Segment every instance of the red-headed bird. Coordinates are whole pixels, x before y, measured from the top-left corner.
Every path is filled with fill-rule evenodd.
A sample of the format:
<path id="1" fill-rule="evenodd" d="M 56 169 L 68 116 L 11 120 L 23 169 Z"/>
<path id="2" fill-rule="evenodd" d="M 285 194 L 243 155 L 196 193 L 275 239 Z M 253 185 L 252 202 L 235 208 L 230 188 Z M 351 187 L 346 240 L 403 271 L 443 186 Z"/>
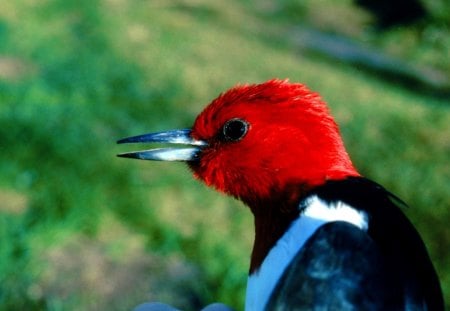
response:
<path id="1" fill-rule="evenodd" d="M 186 161 L 196 177 L 205 183 L 244 202 L 254 215 L 255 237 L 251 258 L 246 298 L 246 310 L 444 310 L 444 305 L 440 284 L 422 239 L 398 206 L 405 204 L 381 186 L 361 176 L 352 164 L 336 124 L 327 106 L 317 93 L 312 92 L 302 84 L 279 80 L 271 80 L 261 84 L 237 86 L 227 91 L 211 102 L 197 118 L 192 128 L 147 134 L 123 139 L 118 143 L 160 143 L 186 145 L 178 148 L 164 148 L 120 154 L 119 156 L 147 160 Z"/>

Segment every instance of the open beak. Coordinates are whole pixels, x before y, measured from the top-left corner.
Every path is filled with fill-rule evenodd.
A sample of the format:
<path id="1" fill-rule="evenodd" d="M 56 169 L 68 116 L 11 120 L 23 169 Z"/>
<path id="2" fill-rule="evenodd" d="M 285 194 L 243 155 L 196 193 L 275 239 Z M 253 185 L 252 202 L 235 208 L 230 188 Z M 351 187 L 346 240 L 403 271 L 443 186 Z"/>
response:
<path id="1" fill-rule="evenodd" d="M 205 141 L 193 139 L 190 135 L 192 131 L 189 129 L 183 129 L 179 130 L 173 130 L 146 134 L 122 139 L 116 142 L 119 144 L 126 143 L 152 143 L 175 144 L 187 145 L 192 147 L 172 148 L 158 148 L 140 151 L 129 152 L 118 154 L 119 157 L 134 158 L 144 160 L 169 161 L 195 161 L 199 160 L 199 155 L 201 151 L 207 144 Z"/>

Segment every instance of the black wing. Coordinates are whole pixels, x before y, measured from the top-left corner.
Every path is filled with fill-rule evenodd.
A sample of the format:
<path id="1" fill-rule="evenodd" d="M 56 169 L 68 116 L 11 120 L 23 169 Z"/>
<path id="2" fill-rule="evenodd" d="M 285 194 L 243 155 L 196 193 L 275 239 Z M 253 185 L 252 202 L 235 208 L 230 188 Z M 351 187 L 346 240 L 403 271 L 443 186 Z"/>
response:
<path id="1" fill-rule="evenodd" d="M 397 205 L 406 206 L 404 202 L 377 183 L 361 177 L 352 177 L 344 180 L 330 181 L 324 185 L 315 189 L 315 193 L 322 199 L 328 202 L 341 201 L 360 210 L 366 211 L 369 216 L 369 225 L 368 234 L 374 240 L 384 259 L 392 268 L 393 274 L 402 284 L 405 297 L 405 310 L 444 310 L 444 302 L 439 280 L 426 248 L 418 232 Z"/>
<path id="2" fill-rule="evenodd" d="M 397 205 L 407 205 L 398 198 L 373 181 L 360 177 L 352 177 L 344 180 L 329 181 L 323 185 L 312 190 L 308 195 L 315 195 L 329 203 L 340 201 L 368 213 L 369 217 L 369 226 L 367 234 L 355 228 L 336 223 L 324 226 L 308 242 L 309 248 L 304 247 L 293 262 L 280 282 L 269 304 L 269 310 L 299 310 L 311 308 L 312 298 L 318 303 L 328 304 L 326 310 L 374 310 L 378 309 L 389 310 L 444 310 L 444 302 L 439 280 L 422 239 L 414 227 Z M 319 272 L 319 268 L 325 269 L 329 263 L 341 280 L 334 278 L 315 280 L 311 271 Z M 297 307 L 291 297 L 307 297 L 308 301 L 299 301 Z M 362 279 L 359 291 L 355 287 L 358 282 L 358 277 Z M 284 295 L 285 291 L 290 292 L 289 296 Z M 294 279 L 299 272 L 298 280 Z M 392 307 L 382 307 L 385 304 Z M 342 286 L 342 290 L 336 289 Z"/>
<path id="3" fill-rule="evenodd" d="M 351 224 L 344 222 L 333 222 L 320 227 L 299 252 L 284 273 L 273 293 L 266 310 L 403 310 L 403 293 L 401 285 L 397 280 L 390 277 L 391 273 L 375 243 L 366 232 Z"/>

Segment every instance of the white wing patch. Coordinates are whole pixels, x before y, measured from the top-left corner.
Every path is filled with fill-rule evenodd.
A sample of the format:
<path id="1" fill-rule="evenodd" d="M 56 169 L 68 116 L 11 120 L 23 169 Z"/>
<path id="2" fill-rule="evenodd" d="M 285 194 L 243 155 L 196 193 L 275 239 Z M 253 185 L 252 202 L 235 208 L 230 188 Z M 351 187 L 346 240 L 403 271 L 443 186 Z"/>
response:
<path id="1" fill-rule="evenodd" d="M 365 231 L 368 229 L 368 218 L 367 214 L 339 201 L 333 204 L 329 204 L 316 196 L 312 196 L 306 200 L 306 206 L 299 218 L 294 221 L 286 232 L 278 241 L 265 258 L 260 268 L 248 278 L 245 310 L 257 311 L 264 310 L 270 296 L 282 274 L 294 257 L 303 246 L 308 239 L 312 236 L 319 227 L 329 222 L 338 221 L 343 221 L 348 222 L 356 226 Z"/>
<path id="2" fill-rule="evenodd" d="M 366 212 L 359 211 L 352 207 L 340 201 L 332 204 L 328 204 L 320 199 L 316 196 L 311 196 L 313 197 L 308 198 L 306 203 L 307 207 L 302 214 L 301 217 L 306 217 L 323 220 L 324 222 L 341 221 L 349 222 L 363 230 L 368 230 L 368 217 Z"/>

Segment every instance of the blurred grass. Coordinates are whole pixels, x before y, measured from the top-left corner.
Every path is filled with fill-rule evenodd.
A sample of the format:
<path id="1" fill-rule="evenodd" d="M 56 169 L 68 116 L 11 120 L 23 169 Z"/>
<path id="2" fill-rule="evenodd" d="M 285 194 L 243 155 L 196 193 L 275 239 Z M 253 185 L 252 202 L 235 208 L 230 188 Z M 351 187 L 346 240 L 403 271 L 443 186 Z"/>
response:
<path id="1" fill-rule="evenodd" d="M 383 184 L 411 205 L 407 213 L 423 236 L 440 275 L 448 302 L 450 294 L 450 268 L 448 264 L 450 237 L 449 183 L 450 124 L 449 99 L 429 98 L 382 81 L 359 70 L 297 53 L 281 38 L 271 39 L 268 31 L 294 21 L 291 11 L 272 5 L 276 2 L 202 1 L 39 1 L 21 1 L 0 3 L 0 287 L 0 310 L 119 310 L 129 308 L 149 298 L 150 281 L 156 274 L 147 264 L 137 272 L 132 269 L 138 259 L 158 255 L 194 264 L 199 273 L 192 282 L 193 307 L 219 300 L 238 307 L 242 305 L 253 231 L 251 215 L 242 205 L 199 184 L 181 164 L 126 161 L 113 156 L 124 149 L 114 145 L 116 139 L 142 132 L 190 126 L 197 113 L 216 95 L 238 82 L 259 82 L 275 77 L 304 82 L 328 101 L 340 125 L 350 153 L 363 174 Z M 449 58 L 430 47 L 422 58 L 420 45 L 413 53 L 425 64 L 439 64 L 439 59 Z M 297 12 L 315 21 L 326 1 L 317 7 Z M 125 267 L 134 278 L 121 278 L 112 272 Z M 349 20 L 333 17 L 333 24 L 344 24 Z M 61 282 L 79 275 L 80 283 Z M 353 31 L 359 34 L 360 22 L 355 22 Z M 99 261 L 108 263 L 112 268 L 102 269 Z M 393 35 L 388 33 L 384 45 L 388 45 Z M 114 282 L 126 284 L 108 290 Z M 340 5 L 338 11 L 348 10 Z"/>

